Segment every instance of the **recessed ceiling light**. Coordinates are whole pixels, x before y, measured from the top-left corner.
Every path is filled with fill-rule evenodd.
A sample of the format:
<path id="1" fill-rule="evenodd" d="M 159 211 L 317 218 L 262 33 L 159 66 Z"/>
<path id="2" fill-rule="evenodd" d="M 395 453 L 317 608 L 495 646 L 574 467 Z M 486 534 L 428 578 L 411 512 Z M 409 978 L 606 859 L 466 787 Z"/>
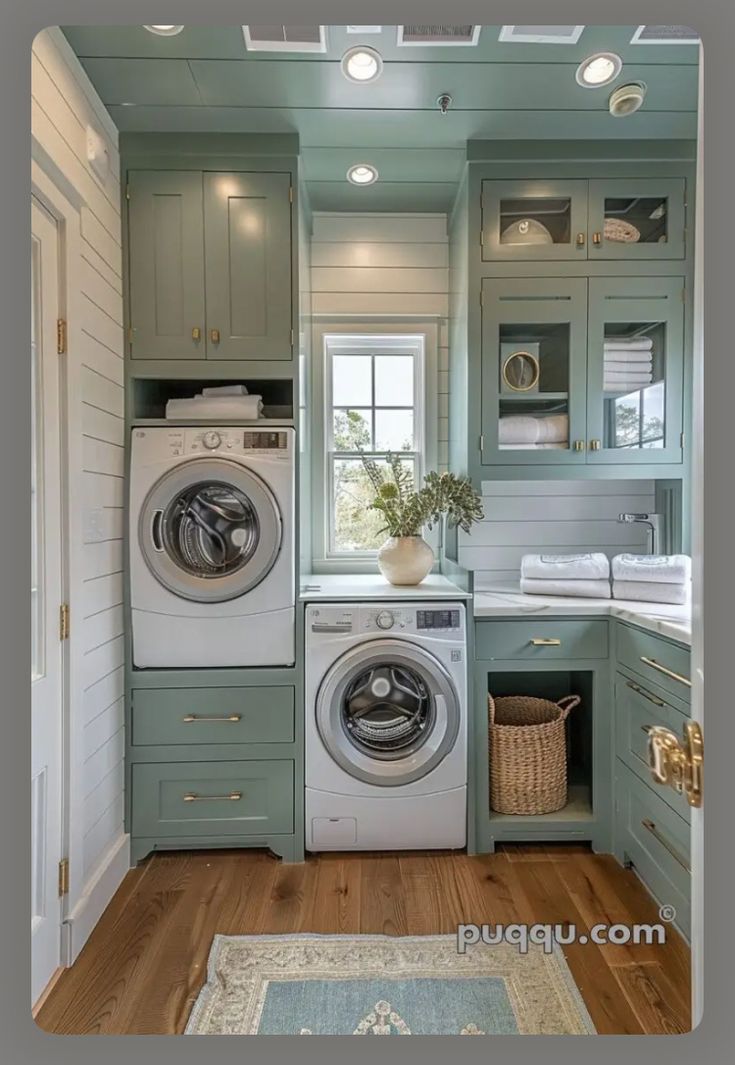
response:
<path id="1" fill-rule="evenodd" d="M 606 85 L 613 81 L 619 74 L 622 68 L 622 60 L 617 54 L 609 52 L 602 52 L 587 57 L 579 66 L 576 72 L 576 79 L 579 84 L 584 87 L 594 88 Z"/>
<path id="2" fill-rule="evenodd" d="M 347 172 L 347 177 L 350 182 L 357 185 L 368 185 L 374 183 L 378 178 L 378 170 L 371 164 L 356 164 L 350 167 Z"/>
<path id="3" fill-rule="evenodd" d="M 184 25 L 146 25 L 143 27 L 152 33 L 163 36 L 173 36 L 178 34 L 184 29 Z"/>
<path id="4" fill-rule="evenodd" d="M 643 104 L 647 90 L 646 85 L 640 81 L 618 87 L 610 95 L 608 103 L 610 113 L 615 117 L 625 117 L 636 112 Z"/>
<path id="5" fill-rule="evenodd" d="M 350 80 L 360 83 L 365 83 L 377 79 L 383 70 L 383 60 L 379 53 L 374 49 L 363 46 L 358 46 L 347 51 L 342 58 L 341 65 L 344 75 Z"/>

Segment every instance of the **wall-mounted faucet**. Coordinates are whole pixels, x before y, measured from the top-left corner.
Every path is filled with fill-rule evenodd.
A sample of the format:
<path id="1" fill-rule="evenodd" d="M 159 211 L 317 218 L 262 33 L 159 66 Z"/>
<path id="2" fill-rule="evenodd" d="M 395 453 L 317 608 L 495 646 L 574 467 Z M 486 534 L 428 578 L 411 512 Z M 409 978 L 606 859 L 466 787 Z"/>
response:
<path id="1" fill-rule="evenodd" d="M 626 523 L 630 524 L 637 523 L 647 525 L 650 533 L 650 538 L 649 545 L 651 554 L 657 554 L 660 540 L 660 527 L 661 515 L 657 513 L 620 513 L 617 519 L 619 523 Z"/>

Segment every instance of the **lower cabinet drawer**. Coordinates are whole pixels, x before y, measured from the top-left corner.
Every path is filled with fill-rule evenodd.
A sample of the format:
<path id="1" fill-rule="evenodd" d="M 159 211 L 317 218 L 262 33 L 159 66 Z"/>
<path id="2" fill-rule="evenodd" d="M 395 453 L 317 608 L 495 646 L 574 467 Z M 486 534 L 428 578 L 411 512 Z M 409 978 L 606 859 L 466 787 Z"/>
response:
<path id="1" fill-rule="evenodd" d="M 138 763 L 132 767 L 132 833 L 139 836 L 155 836 L 254 835 L 292 832 L 294 817 L 294 763 L 289 760 L 170 763 Z"/>
<path id="2" fill-rule="evenodd" d="M 219 744 L 294 742 L 294 688 L 286 686 L 255 687 L 192 688 L 188 689 L 135 689 L 132 694 L 132 745 L 137 746 L 192 744 Z"/>
<path id="3" fill-rule="evenodd" d="M 498 620 L 488 621 L 478 620 L 476 627 L 476 659 L 481 660 L 508 660 L 551 661 L 565 659 L 603 659 L 608 657 L 608 621 L 565 620 L 555 621 Z"/>
<path id="4" fill-rule="evenodd" d="M 648 765 L 647 750 L 648 744 L 647 729 L 651 726 L 662 726 L 671 730 L 678 736 L 682 736 L 685 724 L 689 719 L 678 710 L 669 705 L 659 694 L 619 672 L 615 681 L 615 711 L 616 755 L 665 802 L 685 820 L 690 822 L 690 807 L 685 795 L 680 795 L 667 786 L 657 785 L 652 779 Z"/>
<path id="5" fill-rule="evenodd" d="M 688 648 L 669 642 L 649 633 L 619 622 L 617 626 L 616 639 L 617 647 L 616 656 L 618 661 L 648 680 L 659 685 L 678 699 L 690 701 L 690 652 Z"/>
<path id="6" fill-rule="evenodd" d="M 630 859 L 638 874 L 661 905 L 672 905 L 676 911 L 676 924 L 685 934 L 689 935 L 691 882 L 689 865 L 690 859 L 690 826 L 628 768 L 617 759 L 616 766 L 616 848 Z"/>

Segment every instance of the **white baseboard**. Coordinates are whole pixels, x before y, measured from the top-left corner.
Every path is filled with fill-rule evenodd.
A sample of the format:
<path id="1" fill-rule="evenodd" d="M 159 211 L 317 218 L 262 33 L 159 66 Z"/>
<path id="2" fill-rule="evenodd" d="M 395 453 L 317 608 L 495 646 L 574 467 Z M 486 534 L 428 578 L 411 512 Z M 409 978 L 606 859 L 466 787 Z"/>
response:
<path id="1" fill-rule="evenodd" d="M 66 964 L 70 966 L 74 962 L 125 876 L 130 868 L 130 839 L 128 834 L 121 834 L 102 858 L 97 869 L 84 889 L 84 892 L 65 922 L 67 953 Z"/>

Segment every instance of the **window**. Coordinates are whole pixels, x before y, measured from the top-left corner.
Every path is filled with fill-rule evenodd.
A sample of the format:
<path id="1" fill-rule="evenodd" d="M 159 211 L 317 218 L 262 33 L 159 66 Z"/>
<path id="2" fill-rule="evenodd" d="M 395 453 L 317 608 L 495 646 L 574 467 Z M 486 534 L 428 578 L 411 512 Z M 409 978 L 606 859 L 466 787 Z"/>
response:
<path id="1" fill-rule="evenodd" d="M 325 363 L 325 437 L 326 529 L 325 544 L 329 556 L 335 558 L 373 555 L 385 538 L 381 516 L 368 508 L 371 497 L 371 487 L 362 466 L 361 452 L 381 462 L 388 452 L 401 452 L 418 483 L 424 471 L 425 421 L 424 396 L 425 339 L 423 335 L 328 335 L 324 339 Z"/>

